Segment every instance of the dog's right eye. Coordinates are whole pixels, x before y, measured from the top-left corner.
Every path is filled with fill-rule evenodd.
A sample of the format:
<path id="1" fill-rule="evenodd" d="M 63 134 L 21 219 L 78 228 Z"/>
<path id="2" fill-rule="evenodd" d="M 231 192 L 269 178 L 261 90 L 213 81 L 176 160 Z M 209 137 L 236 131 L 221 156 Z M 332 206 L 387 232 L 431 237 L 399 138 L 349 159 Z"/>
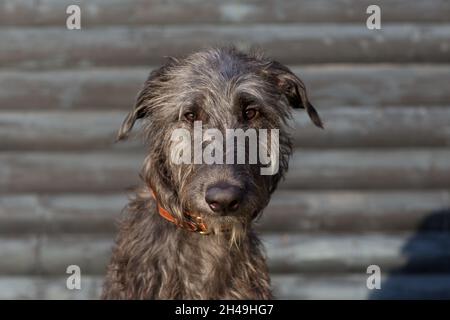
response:
<path id="1" fill-rule="evenodd" d="M 251 120 L 257 116 L 258 114 L 258 110 L 256 108 L 248 107 L 244 112 L 244 118 L 247 120 Z"/>
<path id="2" fill-rule="evenodd" d="M 196 114 L 193 112 L 186 112 L 184 115 L 184 117 L 187 121 L 192 122 L 194 122 L 196 119 Z"/>

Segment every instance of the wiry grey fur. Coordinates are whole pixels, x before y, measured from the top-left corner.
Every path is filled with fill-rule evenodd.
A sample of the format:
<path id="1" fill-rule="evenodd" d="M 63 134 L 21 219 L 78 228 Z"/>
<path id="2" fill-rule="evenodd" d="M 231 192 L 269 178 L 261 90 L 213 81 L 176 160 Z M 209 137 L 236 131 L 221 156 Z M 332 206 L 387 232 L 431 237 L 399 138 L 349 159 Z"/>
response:
<path id="1" fill-rule="evenodd" d="M 265 59 L 259 54 L 240 52 L 231 47 L 201 51 L 182 59 L 171 59 L 166 65 L 151 73 L 137 99 L 135 107 L 126 118 L 119 132 L 119 139 L 125 138 L 137 119 L 142 119 L 144 136 L 149 148 L 141 174 L 144 184 L 136 193 L 126 209 L 107 274 L 102 297 L 108 299 L 268 299 L 272 297 L 268 272 L 262 247 L 252 227 L 252 223 L 268 203 L 272 193 L 288 168 L 288 159 L 291 153 L 291 140 L 287 130 L 292 108 L 305 108 L 313 122 L 318 126 L 322 126 L 320 118 L 308 100 L 303 82 L 288 69 L 277 62 Z M 193 124 L 183 117 L 188 111 L 193 112 L 205 128 L 216 128 L 224 132 L 226 128 L 276 128 L 280 130 L 280 169 L 276 175 L 270 176 L 260 175 L 260 164 L 230 165 L 174 165 L 169 159 L 172 143 L 170 139 L 173 130 L 177 128 L 192 130 Z M 205 187 L 222 180 L 243 189 L 244 199 L 238 211 L 230 215 L 220 216 L 211 211 L 205 201 Z M 180 228 L 159 216 L 155 202 L 149 193 L 148 185 L 154 190 L 161 205 L 179 219 L 186 219 L 185 212 L 194 212 L 202 217 L 213 234 L 203 235 Z M 255 119 L 245 120 L 242 113 L 250 104 L 260 111 Z M 223 226 L 229 227 L 230 232 L 220 232 Z"/>

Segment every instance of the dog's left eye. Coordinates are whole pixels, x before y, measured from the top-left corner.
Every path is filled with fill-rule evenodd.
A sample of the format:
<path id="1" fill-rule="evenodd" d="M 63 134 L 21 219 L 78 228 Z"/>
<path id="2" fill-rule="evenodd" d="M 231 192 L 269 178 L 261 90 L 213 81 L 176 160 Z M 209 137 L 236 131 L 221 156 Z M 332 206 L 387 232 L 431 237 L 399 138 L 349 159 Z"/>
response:
<path id="1" fill-rule="evenodd" d="M 196 114 L 193 112 L 187 112 L 184 114 L 184 118 L 189 121 L 192 122 L 194 122 L 196 119 Z"/>
<path id="2" fill-rule="evenodd" d="M 244 118 L 247 120 L 251 120 L 255 118 L 258 115 L 259 111 L 255 108 L 247 108 L 244 112 Z"/>

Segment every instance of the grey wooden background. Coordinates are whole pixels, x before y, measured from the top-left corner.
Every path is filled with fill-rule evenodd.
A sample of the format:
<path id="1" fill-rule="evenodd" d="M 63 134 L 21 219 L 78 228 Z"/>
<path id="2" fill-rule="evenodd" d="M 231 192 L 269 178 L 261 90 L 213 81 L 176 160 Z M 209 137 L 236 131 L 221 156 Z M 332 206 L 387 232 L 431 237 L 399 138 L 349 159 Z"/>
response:
<path id="1" fill-rule="evenodd" d="M 151 67 L 160 64 L 163 56 L 185 53 L 206 45 L 233 42 L 242 48 L 256 43 L 277 59 L 291 66 L 306 83 L 313 101 L 325 121 L 326 131 L 315 130 L 304 113 L 297 113 L 296 151 L 288 178 L 274 197 L 259 226 L 269 257 L 274 287 L 279 298 L 365 299 L 370 298 L 450 298 L 450 1 L 440 0 L 269 0 L 232 1 L 88 0 L 0 0 L 0 298 L 97 298 L 114 236 L 114 221 L 127 201 L 125 189 L 136 184 L 138 171 L 143 159 L 139 141 L 113 144 L 114 134 Z M 79 3 L 82 10 L 82 31 L 69 31 L 65 29 L 66 6 Z M 70 291 L 65 288 L 66 266 L 78 264 L 83 272 L 82 291 Z M 382 30 L 372 31 L 365 28 L 366 7 L 378 3 L 382 9 Z M 382 290 L 369 291 L 366 287 L 366 267 L 371 264 L 380 265 L 382 272 Z"/>

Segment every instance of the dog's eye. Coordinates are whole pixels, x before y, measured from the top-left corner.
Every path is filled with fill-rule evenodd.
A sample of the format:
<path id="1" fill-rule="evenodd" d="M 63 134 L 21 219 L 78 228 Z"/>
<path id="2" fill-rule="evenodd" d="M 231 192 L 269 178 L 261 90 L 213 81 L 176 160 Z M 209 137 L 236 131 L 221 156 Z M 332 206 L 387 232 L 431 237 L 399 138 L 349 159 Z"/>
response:
<path id="1" fill-rule="evenodd" d="M 244 118 L 247 120 L 251 120 L 257 116 L 259 112 L 256 108 L 247 108 L 244 112 Z"/>
<path id="2" fill-rule="evenodd" d="M 184 117 L 187 121 L 192 122 L 194 122 L 196 119 L 196 114 L 193 112 L 186 112 L 184 115 Z"/>

